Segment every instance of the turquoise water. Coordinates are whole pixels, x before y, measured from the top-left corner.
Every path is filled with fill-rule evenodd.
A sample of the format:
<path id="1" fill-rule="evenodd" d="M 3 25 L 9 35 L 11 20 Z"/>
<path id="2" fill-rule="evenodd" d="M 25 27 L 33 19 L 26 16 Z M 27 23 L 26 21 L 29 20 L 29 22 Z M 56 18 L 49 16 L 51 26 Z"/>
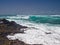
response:
<path id="1" fill-rule="evenodd" d="M 37 23 L 45 23 L 56 24 L 60 24 L 60 16 L 31 16 L 30 15 L 29 20 Z"/>
<path id="2" fill-rule="evenodd" d="M 0 18 L 10 19 L 19 20 L 24 20 L 29 21 L 35 23 L 42 23 L 55 24 L 60 24 L 60 15 L 27 15 L 29 16 L 25 15 L 21 16 L 23 15 L 1 15 Z"/>

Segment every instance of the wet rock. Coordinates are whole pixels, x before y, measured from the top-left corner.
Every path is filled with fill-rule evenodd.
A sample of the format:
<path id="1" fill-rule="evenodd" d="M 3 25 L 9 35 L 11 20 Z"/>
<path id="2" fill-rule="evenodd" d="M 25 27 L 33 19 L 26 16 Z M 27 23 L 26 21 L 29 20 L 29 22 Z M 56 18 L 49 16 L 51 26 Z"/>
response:
<path id="1" fill-rule="evenodd" d="M 26 28 L 28 27 L 20 25 L 13 21 L 9 21 L 5 19 L 0 19 L 0 45 L 21 45 L 25 45 L 24 42 L 16 40 L 14 42 L 9 40 L 9 38 L 8 40 L 6 36 L 10 34 L 12 35 L 16 33 L 23 33 L 25 32 L 20 29 Z M 9 43 L 12 42 L 11 44 Z M 16 44 L 15 43 L 16 41 Z"/>
<path id="2" fill-rule="evenodd" d="M 27 45 L 23 42 L 18 40 L 11 40 L 10 43 L 10 45 Z"/>
<path id="3" fill-rule="evenodd" d="M 45 34 L 53 34 L 50 32 L 45 32 Z"/>
<path id="4" fill-rule="evenodd" d="M 20 31 L 20 29 L 26 28 L 28 27 L 20 25 L 13 21 L 9 21 L 5 19 L 0 19 L 0 23 L 2 21 L 4 23 L 0 24 L 0 33 L 19 33 Z"/>
<path id="5" fill-rule="evenodd" d="M 0 24 L 2 22 L 4 24 L 8 24 L 10 22 L 8 20 L 4 19 L 0 19 Z"/>

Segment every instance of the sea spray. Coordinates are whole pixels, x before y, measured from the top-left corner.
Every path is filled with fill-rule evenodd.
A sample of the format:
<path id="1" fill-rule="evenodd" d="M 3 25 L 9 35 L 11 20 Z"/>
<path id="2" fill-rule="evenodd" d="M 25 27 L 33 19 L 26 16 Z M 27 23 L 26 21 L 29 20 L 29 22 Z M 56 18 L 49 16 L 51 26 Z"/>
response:
<path id="1" fill-rule="evenodd" d="M 24 31 L 26 33 L 24 34 L 19 33 L 12 35 L 14 36 L 8 35 L 7 34 L 7 38 L 10 40 L 14 40 L 17 39 L 22 41 L 28 44 L 39 44 L 52 45 L 60 45 L 60 16 L 58 15 L 54 16 L 56 15 L 28 15 L 26 19 L 26 16 L 19 16 L 21 15 L 17 16 L 18 15 L 14 16 L 10 16 L 4 17 L 5 16 L 0 17 L 1 18 L 5 18 L 10 21 L 14 21 L 18 24 L 29 27 Z"/>

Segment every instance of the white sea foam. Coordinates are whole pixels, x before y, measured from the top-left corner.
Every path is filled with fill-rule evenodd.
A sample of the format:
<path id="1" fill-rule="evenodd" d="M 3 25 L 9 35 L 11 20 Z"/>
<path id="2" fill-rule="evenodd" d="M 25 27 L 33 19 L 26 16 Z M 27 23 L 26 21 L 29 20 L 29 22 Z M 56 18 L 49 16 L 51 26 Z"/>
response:
<path id="1" fill-rule="evenodd" d="M 40 24 L 32 23 L 28 21 L 18 20 L 14 20 L 13 18 L 13 22 L 14 21 L 19 24 L 25 26 L 30 27 L 26 29 L 25 29 L 24 33 L 25 32 L 24 34 L 18 33 L 14 34 L 13 36 L 11 35 L 7 35 L 7 38 L 10 40 L 16 40 L 17 39 L 22 41 L 28 44 L 38 44 L 51 45 L 60 45 L 60 26 L 49 26 L 45 24 Z M 25 18 L 27 17 L 22 17 L 27 19 L 29 17 Z M 11 21 L 12 19 L 7 19 Z M 48 33 L 48 34 L 47 35 L 47 33 Z M 50 33 L 52 34 L 49 34 Z"/>
<path id="2" fill-rule="evenodd" d="M 60 39 L 60 34 L 59 36 L 60 32 L 60 27 L 55 26 L 57 27 L 52 26 L 48 27 L 47 25 L 40 24 L 36 24 L 27 22 L 26 24 L 26 22 L 22 23 L 20 22 L 21 25 L 24 25 L 30 27 L 25 30 L 25 34 L 18 33 L 13 35 L 14 36 L 9 35 L 6 37 L 10 40 L 14 40 L 17 39 L 22 41 L 28 44 L 39 44 L 52 45 L 60 45 L 60 40 L 57 39 Z M 51 34 L 46 34 L 47 31 L 47 33 L 51 32 Z M 35 28 L 32 28 L 33 27 Z"/>
<path id="3" fill-rule="evenodd" d="M 25 16 L 21 15 L 22 16 L 14 16 L 8 17 L 11 19 L 29 19 L 29 16 Z"/>

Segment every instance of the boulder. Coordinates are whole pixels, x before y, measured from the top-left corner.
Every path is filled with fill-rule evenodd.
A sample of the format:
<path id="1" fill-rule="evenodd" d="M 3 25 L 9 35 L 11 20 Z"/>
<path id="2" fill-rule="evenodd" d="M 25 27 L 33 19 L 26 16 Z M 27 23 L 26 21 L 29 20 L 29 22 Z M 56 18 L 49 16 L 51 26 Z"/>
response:
<path id="1" fill-rule="evenodd" d="M 20 25 L 13 21 L 9 21 L 5 19 L 0 19 L 0 22 L 4 22 L 2 23 L 0 23 L 0 33 L 19 33 L 20 31 L 20 29 L 26 28 L 28 27 Z"/>
<path id="2" fill-rule="evenodd" d="M 9 21 L 5 19 L 0 19 L 0 45 L 25 45 L 25 43 L 21 41 L 15 40 L 16 41 L 12 41 L 8 40 L 6 36 L 10 34 L 12 34 L 12 35 L 16 33 L 23 33 L 25 32 L 20 30 L 28 27 L 20 25 L 13 21 Z M 10 44 L 10 42 L 11 42 L 11 43 Z M 16 42 L 16 43 L 15 44 L 15 42 Z"/>

